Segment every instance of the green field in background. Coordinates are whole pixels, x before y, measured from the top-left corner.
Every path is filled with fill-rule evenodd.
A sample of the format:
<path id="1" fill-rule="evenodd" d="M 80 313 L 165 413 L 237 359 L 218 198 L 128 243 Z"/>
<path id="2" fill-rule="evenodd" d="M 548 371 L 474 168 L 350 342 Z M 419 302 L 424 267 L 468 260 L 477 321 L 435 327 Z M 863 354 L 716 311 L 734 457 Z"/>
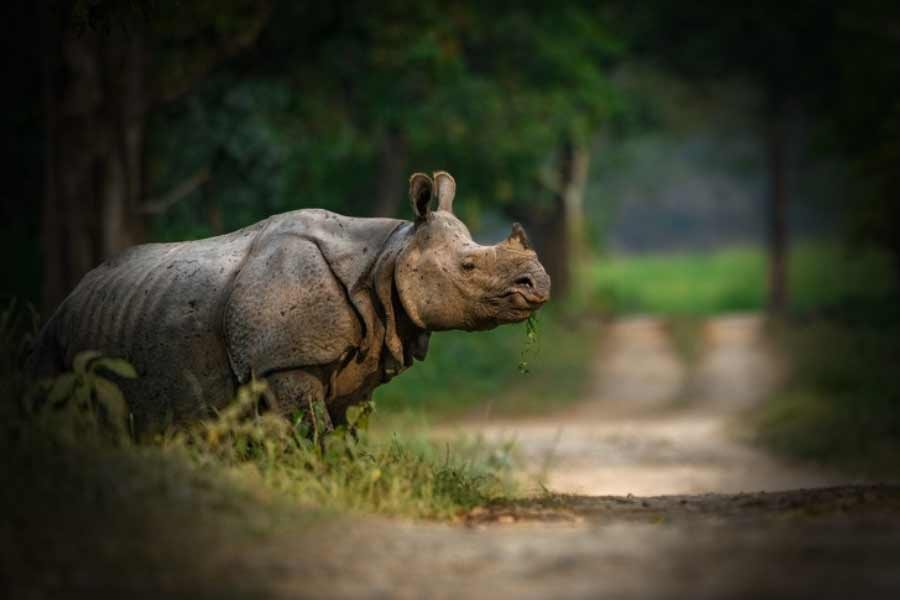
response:
<path id="1" fill-rule="evenodd" d="M 605 314 L 649 313 L 705 315 L 728 312 L 762 310 L 766 305 L 766 257 L 761 247 L 744 246 L 700 253 L 611 256 L 595 260 L 586 271 L 585 284 L 589 306 Z M 889 296 L 894 290 L 895 283 L 889 257 L 873 251 L 849 252 L 837 243 L 806 242 L 796 244 L 791 252 L 789 266 L 790 310 L 802 313 L 837 305 L 868 303 Z"/>

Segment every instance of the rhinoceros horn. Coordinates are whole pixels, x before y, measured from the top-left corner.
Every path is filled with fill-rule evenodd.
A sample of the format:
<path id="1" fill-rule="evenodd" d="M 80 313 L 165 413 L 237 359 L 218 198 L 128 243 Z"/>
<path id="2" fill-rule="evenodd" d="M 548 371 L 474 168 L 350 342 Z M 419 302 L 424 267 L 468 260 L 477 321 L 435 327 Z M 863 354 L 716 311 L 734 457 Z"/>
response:
<path id="1" fill-rule="evenodd" d="M 533 248 L 522 226 L 517 222 L 513 224 L 511 233 L 506 240 L 505 243 L 509 246 L 515 249 L 524 251 L 533 249 Z"/>

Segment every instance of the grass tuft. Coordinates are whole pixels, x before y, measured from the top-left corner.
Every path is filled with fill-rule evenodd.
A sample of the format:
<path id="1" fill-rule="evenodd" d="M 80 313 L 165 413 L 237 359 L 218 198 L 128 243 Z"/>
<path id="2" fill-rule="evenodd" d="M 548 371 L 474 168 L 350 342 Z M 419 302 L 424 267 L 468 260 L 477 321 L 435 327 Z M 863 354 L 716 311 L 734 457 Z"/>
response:
<path id="1" fill-rule="evenodd" d="M 164 449 L 187 457 L 196 464 L 223 470 L 239 481 L 262 486 L 274 493 L 305 506 L 334 511 L 447 519 L 514 491 L 508 448 L 502 449 L 479 443 L 457 443 L 439 446 L 421 437 L 393 435 L 384 440 L 363 431 L 353 433 L 341 428 L 323 438 L 320 444 L 301 433 L 299 421 L 295 426 L 282 418 L 254 412 L 259 395 L 263 393 L 263 384 L 255 382 L 241 390 L 237 401 L 217 418 L 158 440 Z"/>

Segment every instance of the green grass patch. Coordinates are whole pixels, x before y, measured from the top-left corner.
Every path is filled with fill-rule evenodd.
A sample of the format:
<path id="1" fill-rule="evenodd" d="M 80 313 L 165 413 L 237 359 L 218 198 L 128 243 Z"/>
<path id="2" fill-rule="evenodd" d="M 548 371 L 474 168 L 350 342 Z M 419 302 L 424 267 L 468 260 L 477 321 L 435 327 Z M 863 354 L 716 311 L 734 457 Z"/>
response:
<path id="1" fill-rule="evenodd" d="M 365 431 L 350 432 L 341 428 L 318 441 L 301 434 L 301 423 L 292 424 L 280 417 L 255 412 L 265 385 L 254 381 L 240 391 L 237 401 L 215 419 L 162 439 L 163 449 L 179 451 L 196 463 L 233 471 L 248 476 L 270 490 L 305 506 L 338 511 L 433 518 L 450 518 L 462 512 L 513 492 L 511 449 L 472 442 L 457 441 L 452 444 L 436 445 L 423 436 L 407 435 L 371 436 Z"/>
<path id="2" fill-rule="evenodd" d="M 531 339 L 525 323 L 500 327 L 488 332 L 441 332 L 433 335 L 427 358 L 375 392 L 378 411 L 387 416 L 403 414 L 440 420 L 475 412 L 497 414 L 537 414 L 554 410 L 564 405 L 581 399 L 589 362 L 596 347 L 600 326 L 595 320 L 567 317 L 557 313 L 542 311 Z"/>
<path id="3" fill-rule="evenodd" d="M 588 270 L 590 305 L 595 310 L 606 314 L 653 313 L 684 315 L 707 315 L 721 313 L 763 310 L 766 298 L 766 258 L 763 248 L 748 246 L 723 249 L 712 252 L 637 256 L 611 256 L 599 259 Z M 889 255 L 872 250 L 849 251 L 837 243 L 819 242 L 800 242 L 791 251 L 789 268 L 790 308 L 796 312 L 806 312 L 832 306 L 877 301 L 897 292 Z"/>
<path id="4" fill-rule="evenodd" d="M 0 443 L 22 447 L 50 447 L 64 453 L 89 451 L 98 461 L 113 460 L 117 454 L 155 456 L 176 471 L 198 469 L 232 482 L 237 490 L 264 494 L 309 510 L 440 519 L 450 519 L 477 506 L 514 494 L 512 448 L 462 439 L 440 444 L 430 442 L 424 434 L 369 435 L 365 430 L 351 432 L 343 427 L 318 439 L 310 439 L 300 421 L 293 424 L 281 417 L 257 411 L 265 384 L 255 381 L 242 388 L 237 399 L 216 417 L 135 443 L 121 436 L 121 428 L 104 417 L 104 404 L 82 405 L 79 393 L 43 406 L 33 416 L 7 420 Z M 193 484 L 189 478 L 183 484 L 189 491 Z M 32 467 L 44 469 L 53 467 L 36 463 Z"/>
<path id="5" fill-rule="evenodd" d="M 765 263 L 762 253 L 758 249 L 749 247 L 723 250 L 707 254 L 677 254 L 634 256 L 612 256 L 599 260 L 593 265 L 590 274 L 593 285 L 592 305 L 603 312 L 614 313 L 710 314 L 721 312 L 755 310 L 763 306 Z"/>

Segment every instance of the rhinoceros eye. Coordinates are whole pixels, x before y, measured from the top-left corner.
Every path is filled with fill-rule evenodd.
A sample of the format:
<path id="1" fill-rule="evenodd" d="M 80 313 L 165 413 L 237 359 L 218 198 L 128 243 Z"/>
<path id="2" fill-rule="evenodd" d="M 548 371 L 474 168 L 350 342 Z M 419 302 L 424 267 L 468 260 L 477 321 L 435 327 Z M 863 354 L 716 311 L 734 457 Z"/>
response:
<path id="1" fill-rule="evenodd" d="M 466 260 L 462 262 L 461 266 L 464 271 L 470 271 L 474 270 L 476 266 L 473 260 Z"/>

